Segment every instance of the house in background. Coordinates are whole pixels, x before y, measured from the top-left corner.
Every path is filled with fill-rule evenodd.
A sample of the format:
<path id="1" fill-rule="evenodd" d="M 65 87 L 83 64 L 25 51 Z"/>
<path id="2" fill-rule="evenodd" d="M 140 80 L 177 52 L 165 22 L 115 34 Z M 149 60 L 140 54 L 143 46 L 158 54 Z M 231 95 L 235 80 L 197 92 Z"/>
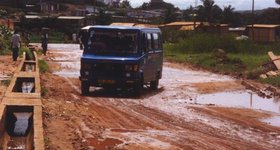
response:
<path id="1" fill-rule="evenodd" d="M 224 34 L 229 33 L 229 28 L 228 24 L 213 24 L 206 22 L 202 22 L 202 24 L 201 22 L 197 28 L 198 31 L 207 32 L 207 33 L 220 34 Z"/>
<path id="2" fill-rule="evenodd" d="M 247 35 L 246 31 L 246 27 L 230 27 L 229 29 L 229 33 L 231 33 L 233 35 L 238 36 Z"/>
<path id="3" fill-rule="evenodd" d="M 160 28 L 164 29 L 173 30 L 178 30 L 185 31 L 194 30 L 194 27 L 198 27 L 199 24 L 201 24 L 201 22 L 186 22 L 180 21 L 182 22 L 174 22 L 166 24 L 160 26 Z"/>
<path id="4" fill-rule="evenodd" d="M 59 12 L 61 7 L 60 4 L 53 2 L 42 2 L 41 4 L 40 2 L 40 7 L 41 13 L 48 14 L 56 13 Z"/>
<path id="5" fill-rule="evenodd" d="M 13 30 L 15 25 L 14 26 L 14 21 L 11 19 L 0 19 L 0 25 L 1 25 Z"/>
<path id="6" fill-rule="evenodd" d="M 280 25 L 266 24 L 254 24 L 253 28 L 252 29 L 252 25 L 248 25 L 247 28 L 248 36 L 255 41 L 260 42 L 275 42 L 279 36 L 279 29 Z"/>

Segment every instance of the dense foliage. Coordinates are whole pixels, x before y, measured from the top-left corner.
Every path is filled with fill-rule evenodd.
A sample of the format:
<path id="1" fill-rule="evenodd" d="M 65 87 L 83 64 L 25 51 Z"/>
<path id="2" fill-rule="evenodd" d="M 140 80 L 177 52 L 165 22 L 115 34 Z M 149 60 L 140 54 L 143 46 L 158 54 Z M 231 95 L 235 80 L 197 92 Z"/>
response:
<path id="1" fill-rule="evenodd" d="M 1 26 L 0 24 L 0 55 L 2 55 L 10 53 L 10 39 L 12 35 L 12 34 L 11 30 L 10 30 L 4 26 Z"/>

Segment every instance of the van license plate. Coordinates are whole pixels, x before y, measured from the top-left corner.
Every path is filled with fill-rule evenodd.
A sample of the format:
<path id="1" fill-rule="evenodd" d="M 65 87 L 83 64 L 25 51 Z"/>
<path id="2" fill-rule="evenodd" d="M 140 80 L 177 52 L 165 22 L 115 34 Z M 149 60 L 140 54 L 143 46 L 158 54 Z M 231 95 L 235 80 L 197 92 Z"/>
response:
<path id="1" fill-rule="evenodd" d="M 107 84 L 115 84 L 115 80 L 98 80 L 98 83 Z"/>

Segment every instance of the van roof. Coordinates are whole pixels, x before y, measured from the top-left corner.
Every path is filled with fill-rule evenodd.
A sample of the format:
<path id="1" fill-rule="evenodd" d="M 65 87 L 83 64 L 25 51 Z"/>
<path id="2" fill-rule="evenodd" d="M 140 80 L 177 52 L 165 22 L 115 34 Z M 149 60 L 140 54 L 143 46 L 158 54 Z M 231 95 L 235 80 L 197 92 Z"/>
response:
<path id="1" fill-rule="evenodd" d="M 143 31 L 148 30 L 155 30 L 160 31 L 160 29 L 158 28 L 154 28 L 140 27 L 135 27 L 121 26 L 103 26 L 98 25 L 94 26 L 90 26 L 90 28 L 106 29 L 113 29 L 128 30 L 139 30 Z"/>

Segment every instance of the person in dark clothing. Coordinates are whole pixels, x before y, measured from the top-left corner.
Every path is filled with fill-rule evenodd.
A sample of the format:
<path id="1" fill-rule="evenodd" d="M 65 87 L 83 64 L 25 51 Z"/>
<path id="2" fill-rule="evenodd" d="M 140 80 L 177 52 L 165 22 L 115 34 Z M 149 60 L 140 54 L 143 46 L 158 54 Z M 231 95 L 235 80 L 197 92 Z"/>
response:
<path id="1" fill-rule="evenodd" d="M 81 30 L 78 35 L 79 42 L 80 46 L 80 50 L 82 50 L 86 47 L 84 47 L 86 42 L 86 31 L 85 30 Z"/>
<path id="2" fill-rule="evenodd" d="M 11 40 L 11 46 L 13 54 L 13 60 L 16 61 L 17 61 L 19 50 L 19 49 L 21 45 L 21 40 L 20 35 L 19 35 L 17 30 L 15 30 Z"/>
<path id="3" fill-rule="evenodd" d="M 48 35 L 46 31 L 44 29 L 43 32 L 41 36 L 41 45 L 43 50 L 43 54 L 46 55 L 48 42 Z"/>

